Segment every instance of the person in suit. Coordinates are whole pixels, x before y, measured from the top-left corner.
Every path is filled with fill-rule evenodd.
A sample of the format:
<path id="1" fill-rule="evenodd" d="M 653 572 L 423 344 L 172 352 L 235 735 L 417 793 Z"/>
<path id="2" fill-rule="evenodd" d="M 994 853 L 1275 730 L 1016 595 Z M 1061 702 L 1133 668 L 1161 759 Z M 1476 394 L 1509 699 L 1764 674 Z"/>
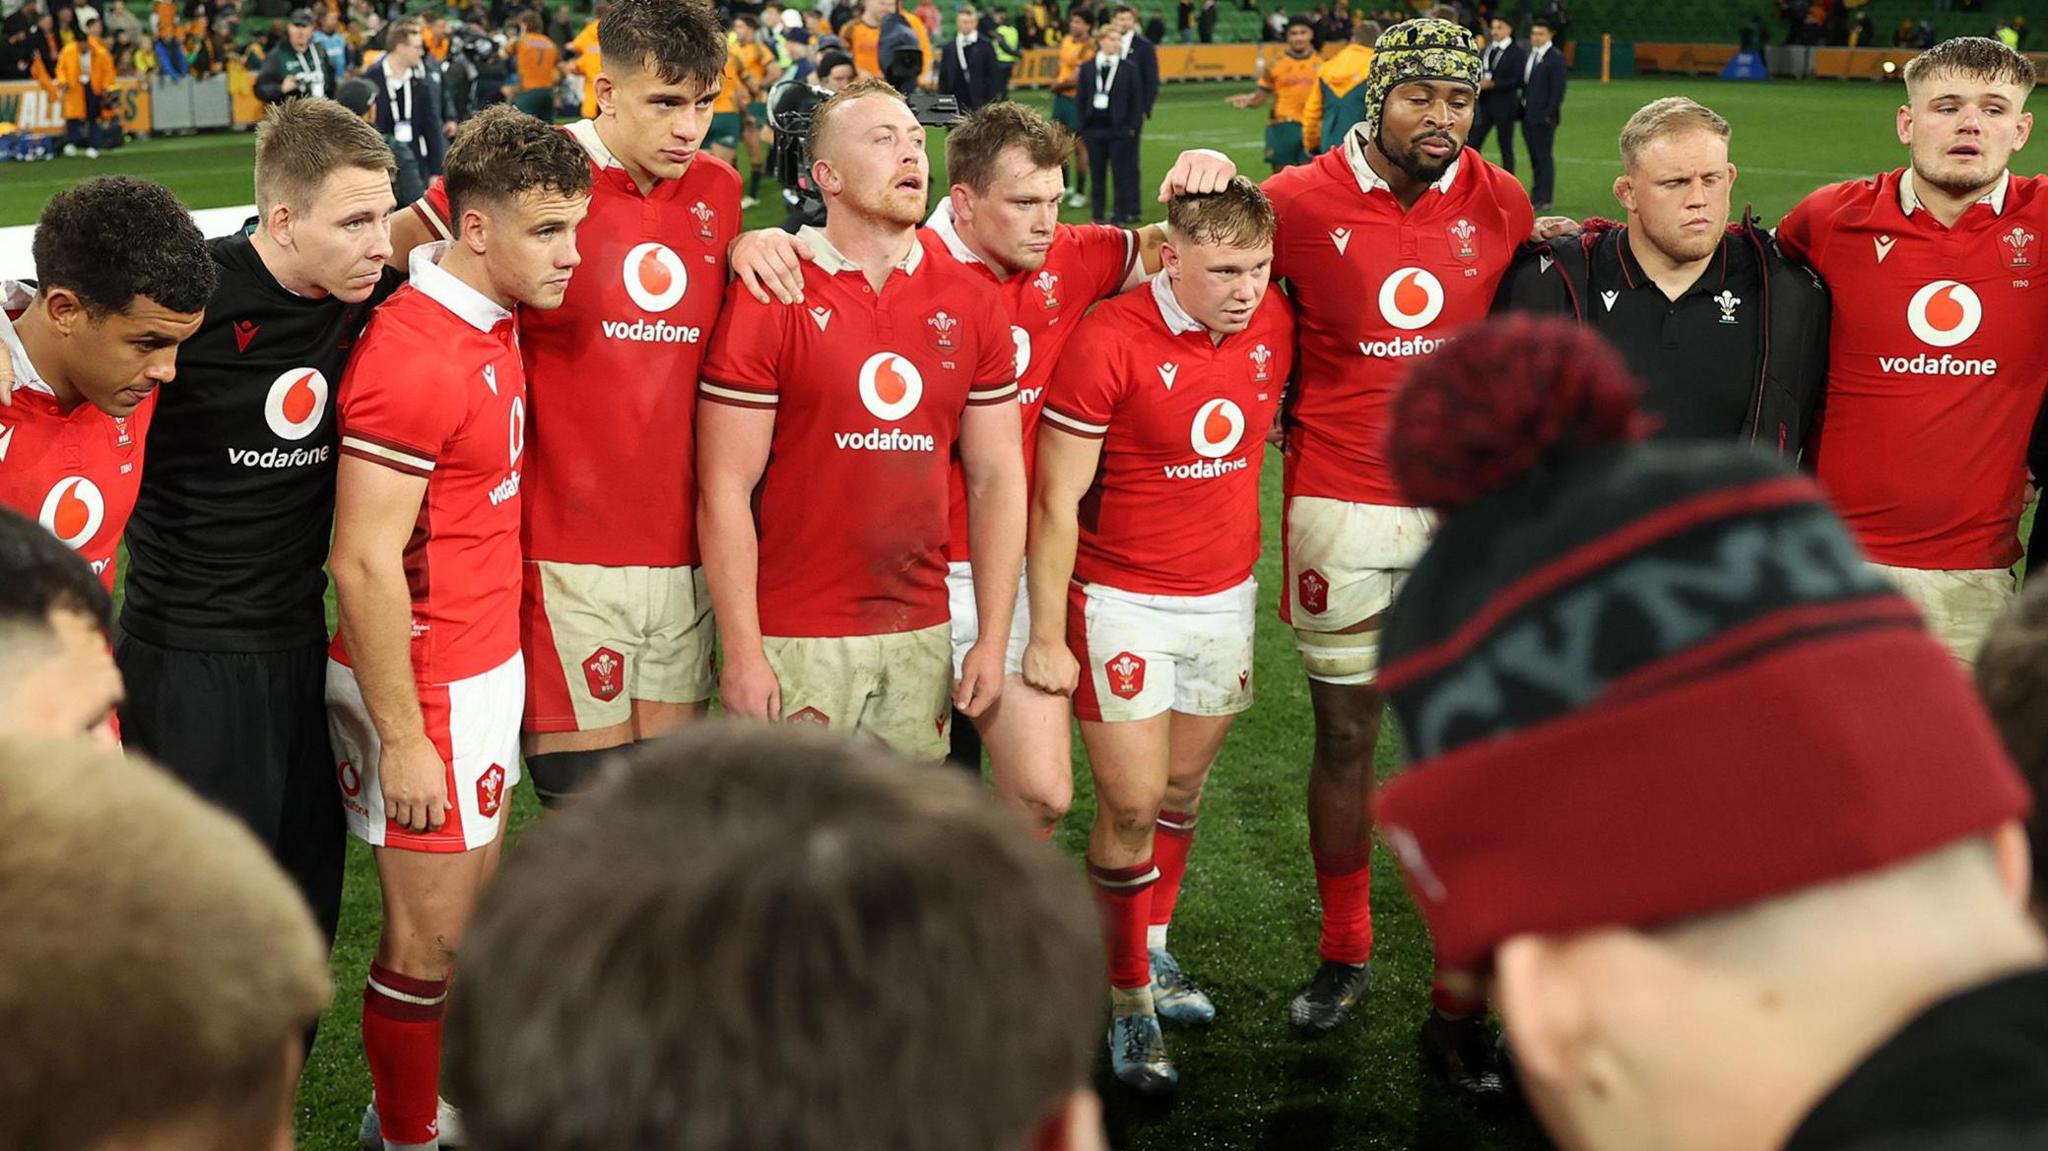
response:
<path id="1" fill-rule="evenodd" d="M 1110 179 L 1115 181 L 1115 221 L 1137 223 L 1139 210 L 1138 171 L 1139 138 L 1145 112 L 1143 80 L 1135 60 L 1123 53 L 1123 35 L 1112 22 L 1096 32 L 1096 57 L 1082 64 L 1078 76 L 1077 101 L 1082 124 L 1081 136 L 1089 154 L 1090 167 L 1096 175 L 1091 190 L 1093 221 L 1105 223 Z"/>
<path id="2" fill-rule="evenodd" d="M 1506 17 L 1497 15 L 1489 21 L 1490 40 L 1482 52 L 1482 81 L 1469 146 L 1481 153 L 1489 132 L 1498 129 L 1502 169 L 1512 174 L 1515 170 L 1515 125 L 1523 116 L 1523 90 L 1526 54 L 1513 38 L 1513 25 Z"/>
<path id="3" fill-rule="evenodd" d="M 1124 2 L 1113 9 L 1111 24 L 1119 33 L 1121 49 L 1127 65 L 1133 67 L 1140 81 L 1142 112 L 1130 150 L 1131 178 L 1127 200 L 1125 185 L 1121 178 L 1117 180 L 1114 223 L 1135 227 L 1139 222 L 1138 164 L 1141 156 L 1143 122 L 1151 117 L 1160 86 L 1160 72 L 1155 42 L 1140 34 L 1138 26 L 1138 10 L 1133 6 Z"/>
<path id="4" fill-rule="evenodd" d="M 1554 44 L 1556 27 L 1547 17 L 1538 17 L 1531 24 L 1529 58 L 1524 66 L 1523 135 L 1529 151 L 1533 173 L 1532 202 L 1539 213 L 1549 209 L 1553 198 L 1555 170 L 1554 145 L 1566 88 L 1568 68 L 1562 50 Z"/>
<path id="5" fill-rule="evenodd" d="M 388 34 L 386 55 L 365 75 L 375 86 L 375 124 L 391 147 L 397 162 L 394 193 L 400 203 L 410 204 L 424 194 L 429 180 L 441 171 L 453 122 L 443 117 L 439 88 L 431 81 L 423 62 L 425 55 L 421 22 L 410 16 L 393 24 Z"/>
<path id="6" fill-rule="evenodd" d="M 943 47 L 939 72 L 939 91 L 956 97 L 962 113 L 970 112 L 994 100 L 1001 88 L 1000 64 L 992 42 L 979 36 L 979 12 L 969 4 L 956 11 L 956 37 Z"/>

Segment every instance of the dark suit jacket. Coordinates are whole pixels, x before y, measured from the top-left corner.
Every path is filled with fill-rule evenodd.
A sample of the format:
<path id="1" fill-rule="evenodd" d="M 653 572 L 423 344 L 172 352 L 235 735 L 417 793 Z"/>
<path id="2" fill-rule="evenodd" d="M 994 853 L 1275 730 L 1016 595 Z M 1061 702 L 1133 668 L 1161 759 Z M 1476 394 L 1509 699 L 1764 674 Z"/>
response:
<path id="1" fill-rule="evenodd" d="M 971 111 L 993 101 L 1000 90 L 1000 64 L 991 41 L 986 37 L 979 36 L 966 50 L 967 66 L 963 71 L 957 41 L 948 41 L 934 47 L 940 58 L 938 91 L 955 96 L 962 112 Z"/>
<path id="2" fill-rule="evenodd" d="M 1147 119 L 1151 116 L 1160 85 L 1160 76 L 1156 45 L 1141 34 L 1132 36 L 1126 66 L 1136 64 L 1136 69 L 1141 78 L 1141 87 L 1143 114 Z"/>
<path id="3" fill-rule="evenodd" d="M 1562 47 L 1553 43 L 1542 59 L 1528 75 L 1524 95 L 1524 117 L 1528 122 L 1539 125 L 1554 125 L 1560 122 L 1568 71 Z"/>
<path id="4" fill-rule="evenodd" d="M 1510 40 L 1489 74 L 1493 81 L 1493 87 L 1480 92 L 1478 99 L 1489 120 L 1496 123 L 1521 119 L 1524 75 L 1527 56 L 1524 48 L 1517 42 Z M 1482 49 L 1482 63 L 1492 51 L 1493 46 L 1490 40 Z"/>
<path id="5" fill-rule="evenodd" d="M 413 70 L 407 81 L 409 89 L 409 113 L 414 135 L 413 148 L 421 163 L 423 175 L 439 174 L 442 170 L 448 142 L 443 132 L 444 115 L 439 88 L 428 77 L 426 68 L 422 66 Z M 373 67 L 364 74 L 375 89 L 375 122 L 378 130 L 388 137 L 393 136 L 395 121 L 394 110 L 384 70 L 380 67 Z"/>
<path id="6" fill-rule="evenodd" d="M 1079 67 L 1076 100 L 1084 134 L 1113 135 L 1129 135 L 1141 130 L 1146 113 L 1144 81 L 1138 69 L 1135 50 L 1114 71 L 1108 109 L 1096 109 L 1094 99 L 1099 81 L 1097 62 L 1092 56 Z"/>

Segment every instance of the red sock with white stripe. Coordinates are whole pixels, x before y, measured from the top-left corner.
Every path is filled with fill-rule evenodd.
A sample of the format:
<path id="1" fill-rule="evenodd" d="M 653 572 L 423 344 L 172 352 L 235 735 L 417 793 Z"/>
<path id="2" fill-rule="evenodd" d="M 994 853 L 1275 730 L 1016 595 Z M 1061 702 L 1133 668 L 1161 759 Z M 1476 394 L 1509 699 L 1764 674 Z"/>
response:
<path id="1" fill-rule="evenodd" d="M 363 1044 L 373 1083 L 375 1107 L 386 1145 L 435 1147 L 442 1040 L 448 981 L 419 979 L 394 972 L 373 962 L 364 994 Z"/>
<path id="2" fill-rule="evenodd" d="M 1197 820 L 1196 813 L 1161 811 L 1157 816 L 1154 841 L 1154 859 L 1159 871 L 1159 878 L 1152 892 L 1147 938 L 1148 948 L 1164 949 L 1189 859 Z"/>
<path id="3" fill-rule="evenodd" d="M 1111 987 L 1122 990 L 1148 988 L 1151 983 L 1150 962 L 1146 946 L 1146 930 L 1149 924 L 1152 891 L 1160 874 L 1152 859 L 1147 858 L 1134 867 L 1114 869 L 1088 863 L 1089 878 L 1093 881 L 1103 922 Z"/>
<path id="4" fill-rule="evenodd" d="M 1373 941 L 1370 901 L 1371 843 L 1369 838 L 1366 843 L 1350 851 L 1332 855 L 1313 851 L 1316 881 L 1322 908 L 1319 952 L 1322 959 L 1357 966 L 1370 961 Z"/>

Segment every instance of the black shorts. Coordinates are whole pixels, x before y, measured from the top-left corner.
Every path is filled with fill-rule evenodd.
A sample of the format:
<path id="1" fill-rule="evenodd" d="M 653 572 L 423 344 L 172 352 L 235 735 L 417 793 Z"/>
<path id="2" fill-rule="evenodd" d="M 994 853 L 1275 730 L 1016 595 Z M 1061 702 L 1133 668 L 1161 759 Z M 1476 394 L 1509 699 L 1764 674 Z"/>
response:
<path id="1" fill-rule="evenodd" d="M 327 725 L 325 702 L 326 649 L 324 644 L 266 653 L 203 652 L 158 646 L 121 631 L 115 656 L 124 678 L 127 698 L 119 710 L 124 746 L 160 762 L 206 799 L 229 810 L 249 825 L 300 887 L 331 941 L 338 918 L 346 834 Z"/>

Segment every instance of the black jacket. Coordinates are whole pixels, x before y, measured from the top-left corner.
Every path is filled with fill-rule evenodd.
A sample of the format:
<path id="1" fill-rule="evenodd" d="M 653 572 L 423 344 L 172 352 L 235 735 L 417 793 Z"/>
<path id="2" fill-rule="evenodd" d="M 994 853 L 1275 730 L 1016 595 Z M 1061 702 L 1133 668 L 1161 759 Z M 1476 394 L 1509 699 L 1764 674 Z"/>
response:
<path id="1" fill-rule="evenodd" d="M 1891 1038 L 1830 1092 L 1798 1127 L 1783 1151 L 2029 1151 L 2048 1147 L 2048 969 L 2036 969 L 1971 989 L 1934 1005 Z"/>
<path id="2" fill-rule="evenodd" d="M 1098 66 L 1094 56 L 1083 62 L 1078 70 L 1076 101 L 1084 135 L 1133 135 L 1141 130 L 1146 113 L 1144 82 L 1137 66 L 1136 49 L 1116 67 L 1111 83 L 1109 108 L 1100 110 L 1093 106 L 1098 81 Z"/>
<path id="3" fill-rule="evenodd" d="M 442 172 L 448 141 L 443 131 L 443 120 L 452 118 L 443 113 L 440 88 L 429 79 L 426 67 L 412 69 L 407 81 L 410 105 L 409 116 L 414 136 L 412 146 L 421 163 L 424 176 Z M 395 116 L 389 88 L 383 67 L 372 67 L 364 76 L 375 88 L 375 122 L 379 131 L 390 137 L 394 133 Z"/>
<path id="4" fill-rule="evenodd" d="M 939 44 L 935 49 L 940 58 L 938 91 L 956 97 L 962 112 L 969 112 L 993 101 L 1001 89 L 1000 65 L 991 40 L 977 35 L 977 39 L 966 47 L 967 65 L 963 71 L 957 39 Z"/>
<path id="5" fill-rule="evenodd" d="M 1152 114 L 1160 86 L 1160 75 L 1156 45 L 1141 34 L 1133 34 L 1127 54 L 1126 66 L 1136 65 L 1141 82 L 1143 116 L 1148 119 Z"/>
<path id="6" fill-rule="evenodd" d="M 1816 424 L 1828 370 L 1830 296 L 1816 275 L 1784 254 L 1747 211 L 1742 221 L 1729 227 L 1729 240 L 1750 245 L 1764 270 L 1762 338 L 1754 368 L 1757 391 L 1741 432 L 1743 438 L 1790 460 L 1797 459 Z M 1576 233 L 1522 246 L 1497 292 L 1494 311 L 1510 310 L 1571 315 L 1584 324 L 1588 305 L 1604 286 L 1594 282 L 1597 249 L 1626 243 L 1626 228 L 1614 221 L 1592 218 Z"/>
<path id="7" fill-rule="evenodd" d="M 332 99 L 338 92 L 338 83 L 332 64 L 325 51 L 311 45 L 303 61 L 299 54 L 293 52 L 287 41 L 281 40 L 265 58 L 253 86 L 254 95 L 262 102 L 273 103 L 286 99 L 300 98 L 312 94 L 304 82 L 292 92 L 284 92 L 282 85 L 287 77 L 299 71 L 302 65 L 317 70 L 322 78 L 322 93 Z"/>
<path id="8" fill-rule="evenodd" d="M 1526 50 L 1511 39 L 1504 48 L 1489 74 L 1494 86 L 1479 92 L 1478 99 L 1480 108 L 1493 124 L 1521 119 Z M 1494 49 L 1490 40 L 1481 50 L 1482 64 Z"/>
<path id="9" fill-rule="evenodd" d="M 1540 61 L 1528 73 L 1524 86 L 1522 116 L 1528 123 L 1539 125 L 1554 125 L 1560 122 L 1568 71 L 1562 46 L 1553 42 Z"/>

